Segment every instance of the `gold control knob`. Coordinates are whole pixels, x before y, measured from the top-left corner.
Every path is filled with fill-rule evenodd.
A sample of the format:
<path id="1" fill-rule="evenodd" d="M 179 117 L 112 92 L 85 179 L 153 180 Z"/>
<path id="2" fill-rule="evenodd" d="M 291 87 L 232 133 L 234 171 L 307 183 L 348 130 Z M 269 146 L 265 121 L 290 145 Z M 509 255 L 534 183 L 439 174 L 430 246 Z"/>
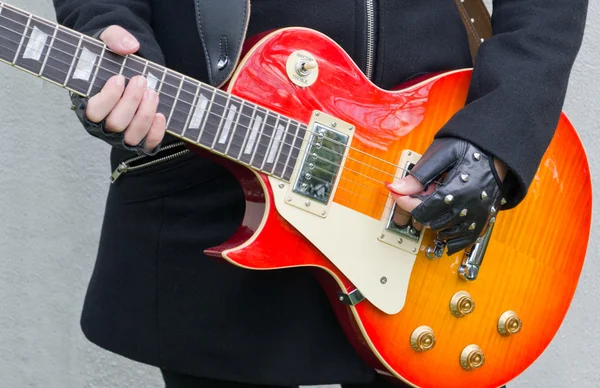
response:
<path id="1" fill-rule="evenodd" d="M 521 331 L 522 326 L 522 322 L 514 311 L 507 311 L 501 315 L 498 321 L 498 329 L 499 333 L 503 336 L 510 336 L 516 334 Z"/>
<path id="2" fill-rule="evenodd" d="M 475 307 L 475 304 L 471 296 L 468 292 L 464 291 L 460 291 L 455 294 L 451 299 L 450 304 L 450 311 L 455 317 L 460 318 L 472 313 Z"/>
<path id="3" fill-rule="evenodd" d="M 460 356 L 460 363 L 463 369 L 469 371 L 480 368 L 484 365 L 485 359 L 484 355 L 480 347 L 476 345 L 472 344 L 464 348 Z"/>
<path id="4" fill-rule="evenodd" d="M 435 346 L 436 340 L 433 330 L 427 326 L 420 326 L 413 331 L 410 338 L 411 347 L 417 352 L 424 352 L 430 350 Z"/>

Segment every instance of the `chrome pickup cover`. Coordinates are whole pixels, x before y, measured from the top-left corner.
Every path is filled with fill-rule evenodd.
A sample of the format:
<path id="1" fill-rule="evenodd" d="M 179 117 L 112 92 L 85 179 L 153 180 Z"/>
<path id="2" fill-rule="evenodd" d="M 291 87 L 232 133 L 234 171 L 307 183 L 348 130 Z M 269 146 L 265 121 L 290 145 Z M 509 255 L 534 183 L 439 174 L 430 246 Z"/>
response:
<path id="1" fill-rule="evenodd" d="M 306 197 L 311 198 L 321 203 L 326 204 L 330 198 L 342 163 L 349 137 L 346 135 L 317 123 L 316 123 L 308 130 L 312 132 L 309 139 L 308 146 L 301 164 L 301 168 L 294 185 L 293 191 Z"/>
<path id="2" fill-rule="evenodd" d="M 339 182 L 355 131 L 353 125 L 320 111 L 314 111 L 308 124 L 307 129 L 295 168 L 289 183 L 282 181 L 278 184 L 279 188 L 286 190 L 286 204 L 300 208 L 321 218 L 327 217 Z"/>

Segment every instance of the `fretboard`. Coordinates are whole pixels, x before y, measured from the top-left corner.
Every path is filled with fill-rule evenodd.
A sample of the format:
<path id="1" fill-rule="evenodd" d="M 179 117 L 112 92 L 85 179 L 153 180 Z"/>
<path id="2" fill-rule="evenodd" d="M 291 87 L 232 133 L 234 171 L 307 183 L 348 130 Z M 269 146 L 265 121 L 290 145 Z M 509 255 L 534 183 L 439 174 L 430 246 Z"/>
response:
<path id="1" fill-rule="evenodd" d="M 121 56 L 109 50 L 103 42 L 0 2 L 0 60 L 84 97 L 91 97 L 100 91 L 109 78 L 115 75 L 123 75 L 127 81 L 137 75 L 145 75 L 149 87 L 158 92 L 159 102 L 158 110 L 167 120 L 167 132 L 180 138 L 216 153 L 225 155 L 243 164 L 289 182 L 307 127 L 296 121 L 144 59 L 135 55 Z"/>

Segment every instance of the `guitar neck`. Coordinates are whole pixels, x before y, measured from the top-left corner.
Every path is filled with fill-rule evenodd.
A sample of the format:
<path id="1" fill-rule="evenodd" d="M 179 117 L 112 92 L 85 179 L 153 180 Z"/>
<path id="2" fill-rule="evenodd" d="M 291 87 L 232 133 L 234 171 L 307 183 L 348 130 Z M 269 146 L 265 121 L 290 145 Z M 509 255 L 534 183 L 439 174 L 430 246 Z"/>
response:
<path id="1" fill-rule="evenodd" d="M 307 127 L 296 121 L 144 59 L 135 55 L 122 56 L 113 52 L 102 42 L 53 22 L 40 18 L 0 1 L 0 60 L 79 95 L 89 97 L 98 93 L 110 77 L 122 74 L 127 81 L 138 75 L 146 76 L 149 86 L 159 94 L 158 112 L 164 114 L 167 121 L 167 132 L 186 141 L 265 173 L 289 182 Z"/>

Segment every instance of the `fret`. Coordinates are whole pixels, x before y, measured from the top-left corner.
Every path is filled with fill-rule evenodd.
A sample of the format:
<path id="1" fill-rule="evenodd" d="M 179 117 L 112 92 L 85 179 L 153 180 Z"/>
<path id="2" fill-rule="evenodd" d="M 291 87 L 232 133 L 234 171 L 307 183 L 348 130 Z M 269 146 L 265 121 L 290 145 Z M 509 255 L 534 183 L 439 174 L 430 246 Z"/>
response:
<path id="1" fill-rule="evenodd" d="M 249 165 L 251 165 L 251 162 L 255 155 L 258 147 L 258 141 L 260 138 L 260 133 L 262 132 L 267 116 L 267 112 L 263 107 L 256 106 L 255 113 L 253 118 L 250 124 L 249 131 L 250 133 L 247 141 L 244 147 L 242 156 L 241 156 L 240 160 Z"/>
<path id="2" fill-rule="evenodd" d="M 274 164 L 273 175 L 278 177 L 282 177 L 285 169 L 287 160 L 289 159 L 290 151 L 292 145 L 294 141 L 296 132 L 298 131 L 297 123 L 290 119 L 284 134 L 281 149 L 278 156 L 276 161 Z"/>
<path id="3" fill-rule="evenodd" d="M 121 75 L 123 75 L 123 71 L 126 65 L 127 60 L 129 57 L 129 55 L 126 55 L 124 58 L 124 59 L 122 63 L 118 74 Z"/>
<path id="4" fill-rule="evenodd" d="M 214 149 L 217 139 L 220 130 L 225 121 L 225 118 L 227 114 L 228 110 L 228 106 L 230 102 L 231 95 L 226 95 L 226 100 L 224 104 L 222 104 L 223 108 L 223 110 L 221 114 L 220 113 L 219 123 L 216 128 L 210 148 Z"/>
<path id="5" fill-rule="evenodd" d="M 229 140 L 226 141 L 227 147 L 225 147 L 225 152 L 224 150 L 222 154 L 229 155 L 229 148 L 231 148 L 232 140 L 233 142 L 233 137 L 238 129 L 245 130 L 242 128 L 238 128 L 238 124 L 240 120 L 240 116 L 242 115 L 242 108 L 244 105 L 244 101 L 240 99 L 240 106 L 237 111 L 237 116 L 236 114 L 235 122 L 232 123 L 233 127 L 232 129 L 231 136 L 229 136 Z"/>
<path id="6" fill-rule="evenodd" d="M 265 120 L 264 117 L 266 116 L 259 116 L 261 119 L 260 125 L 253 126 L 253 133 L 254 137 L 253 146 L 253 150 L 254 151 L 250 152 L 250 155 L 248 159 L 248 163 L 251 167 L 252 165 L 252 161 L 255 157 L 256 153 L 256 151 L 258 148 L 258 144 L 257 139 L 260 139 L 260 135 L 265 124 Z"/>
<path id="7" fill-rule="evenodd" d="M 76 59 L 77 61 L 77 56 L 81 47 L 81 46 L 83 39 L 83 35 L 80 35 L 78 41 L 75 51 L 73 55 L 71 63 L 68 70 L 67 75 L 64 81 L 63 86 L 66 86 L 71 76 L 71 74 L 73 70 L 73 64 L 74 66 Z"/>
<path id="8" fill-rule="evenodd" d="M 265 116 L 265 111 L 259 108 L 259 106 L 255 106 L 251 121 L 248 126 L 248 130 L 247 139 L 245 139 L 244 148 L 243 146 L 242 154 L 239 159 L 244 163 L 249 165 L 251 160 L 254 153 L 257 138 L 262 127 Z"/>
<path id="9" fill-rule="evenodd" d="M 296 164 L 304 138 L 306 129 L 307 128 L 300 124 L 299 123 L 296 137 L 294 139 L 293 144 L 290 151 L 290 156 L 286 162 L 285 171 L 284 169 L 283 177 L 285 180 L 289 180 L 293 172 L 293 169 Z"/>
<path id="10" fill-rule="evenodd" d="M 159 89 L 158 93 L 159 95 L 159 104 L 156 111 L 163 114 L 169 124 L 173 109 L 175 106 L 176 96 L 178 95 L 179 89 L 184 77 L 175 73 L 175 72 L 165 69 Z"/>
<path id="11" fill-rule="evenodd" d="M 225 107 L 228 101 L 227 95 L 215 88 L 215 92 L 211 104 L 207 110 L 207 112 L 198 143 L 207 147 L 212 148 L 212 144 L 216 137 L 223 118 Z"/>
<path id="12" fill-rule="evenodd" d="M 221 114 L 220 113 L 219 123 L 216 128 L 210 148 L 214 150 L 221 129 L 225 129 L 224 127 L 227 115 L 228 115 L 229 109 L 230 100 L 231 96 L 230 95 L 226 95 L 226 100 L 223 105 L 223 110 Z M 213 110 L 209 110 L 210 113 Z"/>
<path id="13" fill-rule="evenodd" d="M 245 103 L 245 101 L 243 100 L 239 100 L 240 102 L 240 107 L 239 105 L 237 116 L 233 125 L 232 131 L 228 141 L 226 141 L 227 145 L 226 148 L 223 153 L 226 155 L 229 155 L 230 149 L 233 142 L 234 137 L 237 131 L 240 130 L 245 133 L 245 128 L 243 128 L 239 127 L 239 121 L 242 114 L 242 110 Z"/>
<path id="14" fill-rule="evenodd" d="M 260 168 L 263 172 L 267 170 L 264 168 L 271 168 L 274 161 L 275 154 L 279 145 L 282 133 L 282 129 L 279 124 L 281 115 L 274 114 L 276 120 L 271 129 L 270 137 L 268 145 L 265 151 L 265 156 L 261 164 Z"/>
<path id="15" fill-rule="evenodd" d="M 86 36 L 82 35 L 77 52 L 75 56 L 74 67 L 70 77 L 66 83 L 66 86 L 73 90 L 83 93 L 87 93 L 91 85 L 91 78 L 94 73 L 99 61 L 100 56 L 105 45 L 98 42 Z"/>
<path id="16" fill-rule="evenodd" d="M 218 136 L 218 138 L 213 148 L 216 151 L 225 154 L 228 147 L 229 141 L 233 136 L 233 131 L 235 131 L 234 122 L 236 122 L 239 117 L 239 112 L 240 114 L 242 104 L 242 100 L 234 96 L 230 96 L 229 103 L 225 111 L 226 113 L 223 118 L 221 129 L 221 131 Z"/>
<path id="17" fill-rule="evenodd" d="M 54 42 L 47 55 L 46 65 L 41 73 L 41 76 L 59 85 L 63 86 L 67 80 L 67 76 L 70 72 L 71 68 L 71 63 L 76 59 L 75 54 L 80 37 L 69 32 L 63 27 L 59 25 Z"/>
<path id="18" fill-rule="evenodd" d="M 192 118 L 192 114 L 194 113 L 194 109 L 198 96 L 200 92 L 201 88 L 200 84 L 194 84 L 186 78 L 183 85 L 184 92 L 181 97 L 178 101 L 179 105 L 186 107 L 188 113 L 185 122 L 183 129 L 182 136 L 184 136 L 190 122 Z M 189 99 L 192 93 L 191 92 L 192 88 L 194 89 L 192 102 L 190 103 L 188 108 Z M 182 116 L 186 110 L 182 109 L 176 111 L 176 118 L 178 114 L 177 112 L 181 112 Z"/>
<path id="19" fill-rule="evenodd" d="M 201 132 L 201 128 L 204 128 L 205 119 L 208 115 L 208 107 L 216 93 L 216 89 L 210 89 L 203 84 L 198 92 L 198 95 L 193 107 L 193 112 L 189 122 L 184 133 L 184 137 L 189 139 L 196 143 L 198 143 Z"/>
<path id="20" fill-rule="evenodd" d="M 276 164 L 274 175 L 278 177 L 284 178 L 284 174 L 287 170 L 292 153 L 292 148 L 296 139 L 299 135 L 299 128 L 300 126 L 298 122 L 291 120 L 285 134 L 281 152 Z M 288 174 L 291 176 L 291 173 Z"/>
<path id="21" fill-rule="evenodd" d="M 45 22 L 35 17 L 32 17 L 29 24 L 29 28 L 25 32 L 23 36 L 22 48 L 16 56 L 15 65 L 30 72 L 37 75 L 41 74 L 43 65 L 46 61 L 51 45 L 51 38 L 58 27 L 50 26 Z"/>
<path id="22" fill-rule="evenodd" d="M 121 74 L 126 78 L 126 84 L 135 76 L 143 75 L 145 71 L 146 67 L 146 61 L 138 57 L 133 56 L 129 55 L 126 60 L 127 64 L 125 67 L 123 62 L 123 69 Z"/>
<path id="23" fill-rule="evenodd" d="M 13 60 L 18 50 L 19 43 L 24 32 L 28 17 L 12 7 L 5 4 L 0 10 L 0 58 L 8 63 L 13 64 Z"/>
<path id="24" fill-rule="evenodd" d="M 280 116 L 280 121 L 277 126 L 277 130 L 276 135 L 274 139 L 274 143 L 271 147 L 271 149 L 267 158 L 267 163 L 271 165 L 271 169 L 267 172 L 273 174 L 284 145 L 284 137 L 289 127 L 291 120 L 283 116 Z"/>
<path id="25" fill-rule="evenodd" d="M 144 67 L 142 72 L 141 74 L 145 76 L 146 76 L 146 71 L 149 64 L 149 61 L 148 60 L 144 60 L 143 63 L 144 63 Z"/>
<path id="26" fill-rule="evenodd" d="M 250 163 L 253 166 L 260 169 L 266 156 L 268 147 L 270 142 L 271 142 L 274 130 L 274 126 L 277 119 L 275 114 L 271 112 L 267 112 L 259 138 L 257 140 L 257 145 L 252 159 Z"/>
<path id="27" fill-rule="evenodd" d="M 240 113 L 235 130 L 231 137 L 230 145 L 226 153 L 228 155 L 236 159 L 240 159 L 245 144 L 250 134 L 250 125 L 254 116 L 256 105 L 245 102 L 240 109 Z"/>
<path id="28" fill-rule="evenodd" d="M 56 36 L 57 32 L 59 28 L 59 25 L 55 25 L 50 44 L 48 46 L 47 52 L 45 56 L 44 55 L 44 60 L 38 74 L 39 75 L 43 74 L 43 72 L 46 66 L 49 56 L 50 50 L 52 49 Z"/>
<path id="29" fill-rule="evenodd" d="M 100 92 L 108 80 L 120 73 L 126 58 L 111 51 L 104 46 L 103 51 L 99 59 L 99 64 L 96 68 L 96 74 L 94 79 L 91 84 L 91 87 L 88 93 L 89 96 L 93 96 Z"/>
<path id="30" fill-rule="evenodd" d="M 158 88 L 157 93 L 160 93 L 162 89 L 165 82 L 165 78 L 167 74 L 168 70 L 166 67 L 165 67 L 163 71 L 161 82 L 159 87 Z"/>
<path id="31" fill-rule="evenodd" d="M 24 41 L 29 27 L 32 16 L 33 15 L 29 15 L 27 18 L 27 23 L 25 27 L 24 32 L 21 37 L 17 50 L 13 59 L 12 63 L 15 64 L 18 57 L 18 55 L 23 45 L 23 41 Z"/>
<path id="32" fill-rule="evenodd" d="M 95 83 L 97 76 L 99 70 L 102 64 L 106 50 L 107 46 L 105 44 L 102 46 L 102 50 L 98 61 L 98 65 L 95 70 L 93 76 L 92 80 L 90 83 L 89 88 L 86 94 L 88 96 L 90 96 L 91 91 Z"/>
<path id="33" fill-rule="evenodd" d="M 180 78 L 181 78 L 175 97 L 174 102 L 172 105 L 167 121 L 166 126 L 172 130 L 177 129 L 181 131 L 176 133 L 180 134 L 183 132 L 184 126 L 178 127 L 176 128 L 170 127 L 171 120 L 175 111 L 175 109 L 179 102 L 179 100 L 181 93 L 183 84 L 185 80 L 185 77 L 181 76 Z M 184 124 L 183 122 L 179 122 L 180 124 Z M 178 124 L 177 121 L 176 124 Z"/>

